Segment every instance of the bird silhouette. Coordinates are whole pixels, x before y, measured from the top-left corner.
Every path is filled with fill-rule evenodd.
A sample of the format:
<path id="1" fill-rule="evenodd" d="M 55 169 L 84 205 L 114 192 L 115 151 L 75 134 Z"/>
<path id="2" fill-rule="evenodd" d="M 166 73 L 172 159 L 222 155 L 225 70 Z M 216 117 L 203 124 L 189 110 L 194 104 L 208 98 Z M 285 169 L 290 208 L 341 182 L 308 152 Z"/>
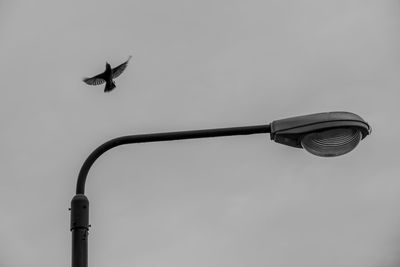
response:
<path id="1" fill-rule="evenodd" d="M 91 85 L 99 85 L 105 83 L 107 83 L 105 85 L 104 92 L 109 92 L 113 90 L 116 86 L 113 80 L 114 79 L 120 76 L 122 73 L 126 68 L 128 64 L 128 63 L 132 56 L 129 56 L 128 60 L 125 62 L 114 68 L 111 68 L 111 66 L 107 61 L 106 64 L 106 70 L 102 73 L 97 75 L 90 78 L 84 78 L 83 80 L 86 84 Z"/>

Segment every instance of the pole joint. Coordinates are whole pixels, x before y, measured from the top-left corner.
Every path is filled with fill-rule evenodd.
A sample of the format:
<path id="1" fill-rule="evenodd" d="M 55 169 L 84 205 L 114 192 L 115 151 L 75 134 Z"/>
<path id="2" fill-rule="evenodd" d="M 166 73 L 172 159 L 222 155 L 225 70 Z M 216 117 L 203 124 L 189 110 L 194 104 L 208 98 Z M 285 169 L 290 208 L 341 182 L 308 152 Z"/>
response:
<path id="1" fill-rule="evenodd" d="M 84 229 L 89 230 L 90 225 L 89 224 L 89 203 L 88 199 L 85 195 L 81 194 L 76 194 L 73 198 L 71 202 L 71 219 L 70 230 L 72 231 L 76 229 Z"/>

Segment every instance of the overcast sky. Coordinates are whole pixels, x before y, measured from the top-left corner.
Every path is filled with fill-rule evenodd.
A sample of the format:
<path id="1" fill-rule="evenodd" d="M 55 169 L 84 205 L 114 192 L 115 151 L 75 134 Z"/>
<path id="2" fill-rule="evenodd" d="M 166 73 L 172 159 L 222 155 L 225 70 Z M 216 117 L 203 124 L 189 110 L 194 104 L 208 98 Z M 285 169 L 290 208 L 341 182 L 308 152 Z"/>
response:
<path id="1" fill-rule="evenodd" d="M 89 174 L 86 193 L 90 201 L 89 266 L 187 267 L 248 266 L 294 267 L 400 267 L 400 191 L 399 166 L 400 4 L 398 0 L 374 0 L 228 1 L 218 0 L 54 1 L 0 0 L 0 7 L 0 149 L 0 266 L 15 267 L 27 266 L 70 267 L 69 204 L 74 195 L 77 175 L 82 163 L 92 150 L 112 137 L 131 134 L 263 124 L 286 117 L 326 111 L 344 110 L 358 114 L 371 124 L 373 131 L 353 152 L 337 158 L 318 158 L 304 151 L 270 142 L 268 134 L 123 146 L 108 152 L 96 162 Z M 109 94 L 103 93 L 103 86 L 89 87 L 80 79 L 103 72 L 107 60 L 113 67 L 126 60 L 129 55 L 133 56 L 127 69 L 116 81 L 117 88 Z"/>

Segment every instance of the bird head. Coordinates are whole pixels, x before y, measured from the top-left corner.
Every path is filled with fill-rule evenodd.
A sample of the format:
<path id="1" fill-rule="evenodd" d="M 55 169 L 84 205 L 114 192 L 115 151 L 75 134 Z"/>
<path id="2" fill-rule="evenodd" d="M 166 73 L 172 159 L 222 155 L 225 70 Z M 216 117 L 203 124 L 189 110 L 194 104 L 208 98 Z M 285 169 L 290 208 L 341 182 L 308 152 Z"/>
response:
<path id="1" fill-rule="evenodd" d="M 106 69 L 112 68 L 111 67 L 111 66 L 107 61 L 106 63 Z"/>

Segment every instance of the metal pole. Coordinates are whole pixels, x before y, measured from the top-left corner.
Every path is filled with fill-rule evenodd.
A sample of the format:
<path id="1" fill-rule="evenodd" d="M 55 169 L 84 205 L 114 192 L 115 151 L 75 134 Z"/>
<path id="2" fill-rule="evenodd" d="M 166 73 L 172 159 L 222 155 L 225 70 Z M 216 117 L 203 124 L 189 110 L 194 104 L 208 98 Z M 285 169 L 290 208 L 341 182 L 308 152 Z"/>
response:
<path id="1" fill-rule="evenodd" d="M 80 170 L 77 181 L 76 194 L 71 202 L 71 225 L 70 229 L 72 233 L 72 267 L 88 267 L 88 243 L 89 217 L 89 202 L 87 198 L 84 194 L 85 190 L 85 183 L 89 170 L 98 157 L 107 151 L 115 147 L 126 144 L 178 140 L 217 137 L 225 136 L 244 135 L 266 133 L 271 133 L 270 123 L 266 125 L 248 126 L 242 127 L 224 128 L 200 130 L 173 132 L 147 134 L 126 136 L 115 138 L 106 142 L 94 150 L 85 161 Z"/>
<path id="2" fill-rule="evenodd" d="M 88 267 L 88 241 L 89 219 L 89 202 L 86 196 L 82 194 L 78 194 L 73 197 L 71 204 L 71 224 L 70 229 L 72 233 L 72 267 Z"/>

